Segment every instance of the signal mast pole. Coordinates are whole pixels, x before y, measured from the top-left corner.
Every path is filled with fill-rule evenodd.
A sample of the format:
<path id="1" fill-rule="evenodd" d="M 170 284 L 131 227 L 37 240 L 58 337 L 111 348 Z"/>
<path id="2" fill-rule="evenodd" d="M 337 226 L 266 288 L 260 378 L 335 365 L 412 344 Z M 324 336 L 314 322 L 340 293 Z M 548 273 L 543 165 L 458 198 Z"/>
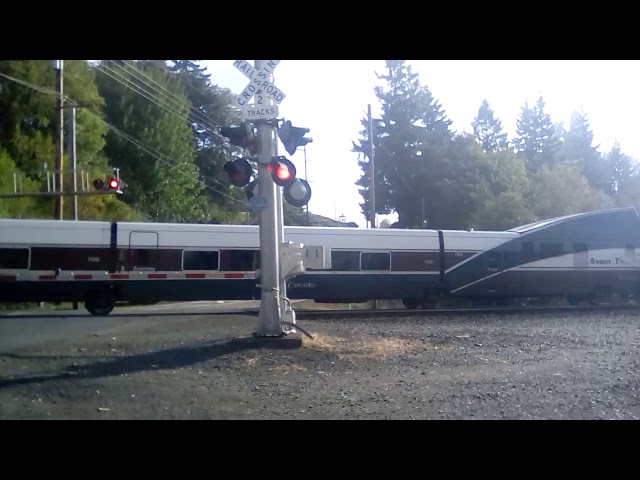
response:
<path id="1" fill-rule="evenodd" d="M 280 303 L 281 292 L 279 274 L 279 238 L 281 234 L 278 221 L 279 205 L 277 198 L 277 187 L 271 179 L 267 166 L 275 152 L 274 129 L 268 122 L 259 122 L 257 126 L 258 186 L 260 193 L 266 200 L 266 208 L 260 211 L 259 235 L 260 239 L 260 279 L 261 297 L 259 315 L 257 325 L 253 335 L 257 337 L 279 337 L 284 336 L 281 322 L 282 314 Z M 255 67 L 259 72 L 266 64 L 265 60 L 255 60 Z M 266 101 L 268 106 L 274 103 L 267 96 Z M 259 89 L 257 94 L 261 93 Z"/>

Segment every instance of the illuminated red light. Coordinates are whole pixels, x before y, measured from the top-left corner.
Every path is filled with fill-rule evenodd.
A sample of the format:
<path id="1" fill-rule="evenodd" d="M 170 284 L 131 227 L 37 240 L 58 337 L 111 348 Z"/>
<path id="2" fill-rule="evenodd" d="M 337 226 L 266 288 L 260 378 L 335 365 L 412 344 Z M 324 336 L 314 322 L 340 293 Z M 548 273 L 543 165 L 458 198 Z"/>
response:
<path id="1" fill-rule="evenodd" d="M 291 178 L 291 175 L 289 171 L 286 167 L 283 166 L 279 168 L 278 169 L 276 173 L 277 177 L 281 180 L 287 180 Z"/>
<path id="2" fill-rule="evenodd" d="M 118 183 L 117 179 L 110 179 L 109 182 L 109 187 L 113 189 L 119 188 L 118 187 Z"/>

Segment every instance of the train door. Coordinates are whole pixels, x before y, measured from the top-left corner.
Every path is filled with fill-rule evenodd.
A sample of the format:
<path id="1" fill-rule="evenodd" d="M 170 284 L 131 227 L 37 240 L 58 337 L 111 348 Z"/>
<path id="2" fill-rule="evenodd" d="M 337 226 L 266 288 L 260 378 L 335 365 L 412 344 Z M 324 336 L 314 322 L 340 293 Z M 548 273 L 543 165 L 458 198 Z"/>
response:
<path id="1" fill-rule="evenodd" d="M 138 270 L 156 270 L 158 257 L 159 237 L 157 232 L 141 232 L 131 231 L 129 237 L 129 254 L 128 269 L 133 271 Z"/>

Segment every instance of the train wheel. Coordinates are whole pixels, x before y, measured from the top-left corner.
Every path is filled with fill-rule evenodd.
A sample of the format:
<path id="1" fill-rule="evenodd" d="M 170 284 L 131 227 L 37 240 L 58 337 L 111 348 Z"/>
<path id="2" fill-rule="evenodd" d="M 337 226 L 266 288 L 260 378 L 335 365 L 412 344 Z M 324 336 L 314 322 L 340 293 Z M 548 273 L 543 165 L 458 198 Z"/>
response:
<path id="1" fill-rule="evenodd" d="M 437 300 L 422 300 L 420 304 L 422 308 L 423 309 L 428 310 L 426 309 L 431 309 L 435 308 L 438 302 Z"/>
<path id="2" fill-rule="evenodd" d="M 570 306 L 576 306 L 580 304 L 583 299 L 582 297 L 578 296 L 571 295 L 567 295 L 566 299 Z"/>
<path id="3" fill-rule="evenodd" d="M 88 293 L 85 303 L 85 307 L 92 315 L 101 316 L 109 315 L 115 306 L 115 296 L 110 291 L 93 291 Z"/>
<path id="4" fill-rule="evenodd" d="M 417 300 L 419 299 L 411 298 L 403 298 L 402 301 L 405 307 L 408 309 L 412 310 L 417 308 L 420 304 L 421 303 Z"/>

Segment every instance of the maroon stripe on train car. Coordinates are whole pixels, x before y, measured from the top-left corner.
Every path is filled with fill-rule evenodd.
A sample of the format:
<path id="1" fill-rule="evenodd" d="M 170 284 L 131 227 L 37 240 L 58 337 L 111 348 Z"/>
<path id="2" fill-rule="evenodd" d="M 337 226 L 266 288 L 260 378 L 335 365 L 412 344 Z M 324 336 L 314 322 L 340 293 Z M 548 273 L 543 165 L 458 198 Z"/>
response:
<path id="1" fill-rule="evenodd" d="M 110 275 L 111 279 L 129 279 L 129 275 L 127 274 L 112 274 Z"/>
<path id="2" fill-rule="evenodd" d="M 0 275 L 0 281 L 16 281 L 16 276 Z"/>
<path id="3" fill-rule="evenodd" d="M 39 278 L 39 280 L 56 280 L 56 275 L 40 275 Z"/>
<path id="4" fill-rule="evenodd" d="M 153 274 L 149 274 L 146 276 L 150 279 L 164 279 L 168 278 L 166 274 L 153 273 L 151 273 Z"/>
<path id="5" fill-rule="evenodd" d="M 224 276 L 224 278 L 244 278 L 244 273 L 225 273 Z"/>
<path id="6" fill-rule="evenodd" d="M 82 274 L 78 275 L 76 275 L 75 274 L 74 279 L 79 280 L 87 280 L 92 279 L 92 275 Z"/>
<path id="7" fill-rule="evenodd" d="M 186 276 L 186 278 L 205 278 L 205 274 L 201 273 L 187 273 Z"/>

